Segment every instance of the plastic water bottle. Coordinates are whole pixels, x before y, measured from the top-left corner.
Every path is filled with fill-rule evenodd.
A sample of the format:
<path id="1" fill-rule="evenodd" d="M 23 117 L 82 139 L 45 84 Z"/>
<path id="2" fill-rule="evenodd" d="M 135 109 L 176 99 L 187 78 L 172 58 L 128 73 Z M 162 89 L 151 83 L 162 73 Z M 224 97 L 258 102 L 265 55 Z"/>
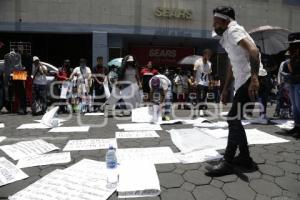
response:
<path id="1" fill-rule="evenodd" d="M 113 147 L 114 146 L 110 146 L 106 154 L 106 158 L 107 176 L 107 188 L 115 188 L 117 186 L 118 180 L 117 162 L 116 151 Z"/>

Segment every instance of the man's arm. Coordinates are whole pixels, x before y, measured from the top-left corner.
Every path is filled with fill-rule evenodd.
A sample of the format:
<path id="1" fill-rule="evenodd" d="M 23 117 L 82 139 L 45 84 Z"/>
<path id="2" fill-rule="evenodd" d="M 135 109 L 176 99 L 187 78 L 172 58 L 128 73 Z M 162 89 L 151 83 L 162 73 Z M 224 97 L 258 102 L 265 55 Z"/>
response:
<path id="1" fill-rule="evenodd" d="M 224 85 L 223 90 L 228 90 L 231 85 L 232 81 L 233 81 L 233 77 L 232 66 L 229 60 L 228 59 L 227 73 Z"/>
<path id="2" fill-rule="evenodd" d="M 227 103 L 228 97 L 228 93 L 229 87 L 230 87 L 233 80 L 233 77 L 232 66 L 229 60 L 228 59 L 227 74 L 224 85 L 221 96 L 221 102 L 226 105 Z"/>
<path id="3" fill-rule="evenodd" d="M 249 57 L 251 69 L 251 75 L 258 76 L 259 68 L 260 66 L 259 51 L 255 44 L 250 41 L 247 38 L 243 38 L 238 44 L 249 53 L 250 59 Z"/>
<path id="4" fill-rule="evenodd" d="M 251 69 L 251 81 L 249 86 L 248 91 L 249 96 L 252 101 L 255 101 L 258 95 L 259 87 L 258 75 L 259 71 L 260 64 L 259 51 L 255 45 L 255 44 L 250 41 L 246 38 L 243 38 L 238 44 L 249 53 L 249 57 Z"/>

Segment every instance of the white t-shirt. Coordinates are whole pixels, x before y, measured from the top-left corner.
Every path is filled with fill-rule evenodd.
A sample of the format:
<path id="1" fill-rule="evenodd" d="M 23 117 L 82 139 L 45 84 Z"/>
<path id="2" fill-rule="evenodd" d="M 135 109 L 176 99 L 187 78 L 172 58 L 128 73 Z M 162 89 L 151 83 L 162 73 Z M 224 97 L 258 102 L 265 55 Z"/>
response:
<path id="1" fill-rule="evenodd" d="M 194 67 L 194 71 L 196 71 L 196 79 L 195 79 L 197 83 L 198 84 L 206 86 L 210 85 L 209 84 L 209 77 L 208 77 L 211 72 L 212 72 L 211 67 L 211 62 L 209 61 L 206 63 L 203 62 L 203 58 L 200 58 L 195 62 Z"/>
<path id="2" fill-rule="evenodd" d="M 80 70 L 80 66 L 78 67 L 77 67 L 73 70 L 73 74 L 77 75 L 77 80 L 82 83 L 85 83 L 85 78 L 86 80 L 91 73 L 91 69 L 89 67 L 85 67 L 81 69 L 83 70 Z"/>
<path id="3" fill-rule="evenodd" d="M 230 60 L 232 67 L 233 75 L 235 79 L 235 90 L 238 90 L 251 76 L 251 69 L 249 57 L 250 57 L 248 52 L 245 49 L 238 45 L 238 44 L 241 40 L 246 38 L 250 41 L 254 43 L 254 41 L 251 37 L 242 26 L 238 25 L 236 21 L 231 21 L 233 22 L 230 22 L 227 29 L 223 34 L 222 39 L 221 37 L 220 43 L 222 46 L 226 51 Z M 261 63 L 260 66 L 259 75 L 261 75 L 266 71 L 261 67 L 263 67 Z"/>
<path id="4" fill-rule="evenodd" d="M 149 86 L 152 90 L 151 83 L 152 79 L 155 77 L 159 78 L 160 80 L 160 88 L 164 90 L 164 91 L 168 90 L 168 87 L 169 89 L 171 85 L 171 81 L 164 75 L 159 74 L 154 76 L 150 79 L 149 84 Z"/>
<path id="5" fill-rule="evenodd" d="M 34 77 L 33 83 L 39 85 L 46 85 L 47 83 L 47 78 L 45 74 L 42 74 L 39 70 L 36 74 L 36 70 L 37 70 L 35 65 L 33 63 L 32 68 L 32 73 Z M 47 70 L 47 67 L 41 64 L 41 68 L 43 68 L 43 70 Z"/>

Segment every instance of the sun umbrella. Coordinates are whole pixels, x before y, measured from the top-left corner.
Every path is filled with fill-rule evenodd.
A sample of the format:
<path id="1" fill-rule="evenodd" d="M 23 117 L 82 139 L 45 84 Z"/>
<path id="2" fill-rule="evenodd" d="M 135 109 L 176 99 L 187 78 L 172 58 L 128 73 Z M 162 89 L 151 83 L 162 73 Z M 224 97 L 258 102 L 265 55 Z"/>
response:
<path id="1" fill-rule="evenodd" d="M 282 51 L 286 50 L 288 47 L 287 39 L 288 41 L 288 35 L 290 32 L 289 30 L 278 27 L 266 26 L 262 26 L 257 28 L 250 31 L 249 32 L 250 35 L 258 46 L 261 48 L 262 53 L 269 55 L 277 54 Z"/>
<path id="2" fill-rule="evenodd" d="M 192 56 L 188 56 L 182 59 L 178 62 L 178 64 L 185 65 L 194 65 L 194 64 L 196 61 L 197 60 L 203 56 L 195 55 L 190 55 Z"/>
<path id="3" fill-rule="evenodd" d="M 109 62 L 108 62 L 107 66 L 108 64 L 108 67 L 112 67 L 113 66 L 117 67 L 121 67 L 123 58 L 116 58 L 114 59 Z"/>

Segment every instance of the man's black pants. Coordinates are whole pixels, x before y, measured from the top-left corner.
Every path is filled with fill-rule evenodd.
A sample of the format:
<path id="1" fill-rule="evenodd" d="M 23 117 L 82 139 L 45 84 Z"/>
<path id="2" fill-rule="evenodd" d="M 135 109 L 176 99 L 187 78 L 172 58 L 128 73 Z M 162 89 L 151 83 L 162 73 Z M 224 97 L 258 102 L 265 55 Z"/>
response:
<path id="1" fill-rule="evenodd" d="M 199 110 L 206 110 L 207 108 L 206 101 L 208 90 L 208 86 L 201 85 L 197 85 L 197 102 Z"/>
<path id="2" fill-rule="evenodd" d="M 232 106 L 228 114 L 227 120 L 229 128 L 228 142 L 227 145 L 224 157 L 225 160 L 230 163 L 233 159 L 236 153 L 237 149 L 238 148 L 239 148 L 240 154 L 244 158 L 246 159 L 250 157 L 250 156 L 247 139 L 245 130 L 241 122 L 244 112 L 244 107 L 247 103 L 251 103 L 250 97 L 249 97 L 248 93 L 248 89 L 250 82 L 250 78 L 248 79 L 246 83 L 241 86 L 236 92 L 235 97 L 234 95 Z"/>

